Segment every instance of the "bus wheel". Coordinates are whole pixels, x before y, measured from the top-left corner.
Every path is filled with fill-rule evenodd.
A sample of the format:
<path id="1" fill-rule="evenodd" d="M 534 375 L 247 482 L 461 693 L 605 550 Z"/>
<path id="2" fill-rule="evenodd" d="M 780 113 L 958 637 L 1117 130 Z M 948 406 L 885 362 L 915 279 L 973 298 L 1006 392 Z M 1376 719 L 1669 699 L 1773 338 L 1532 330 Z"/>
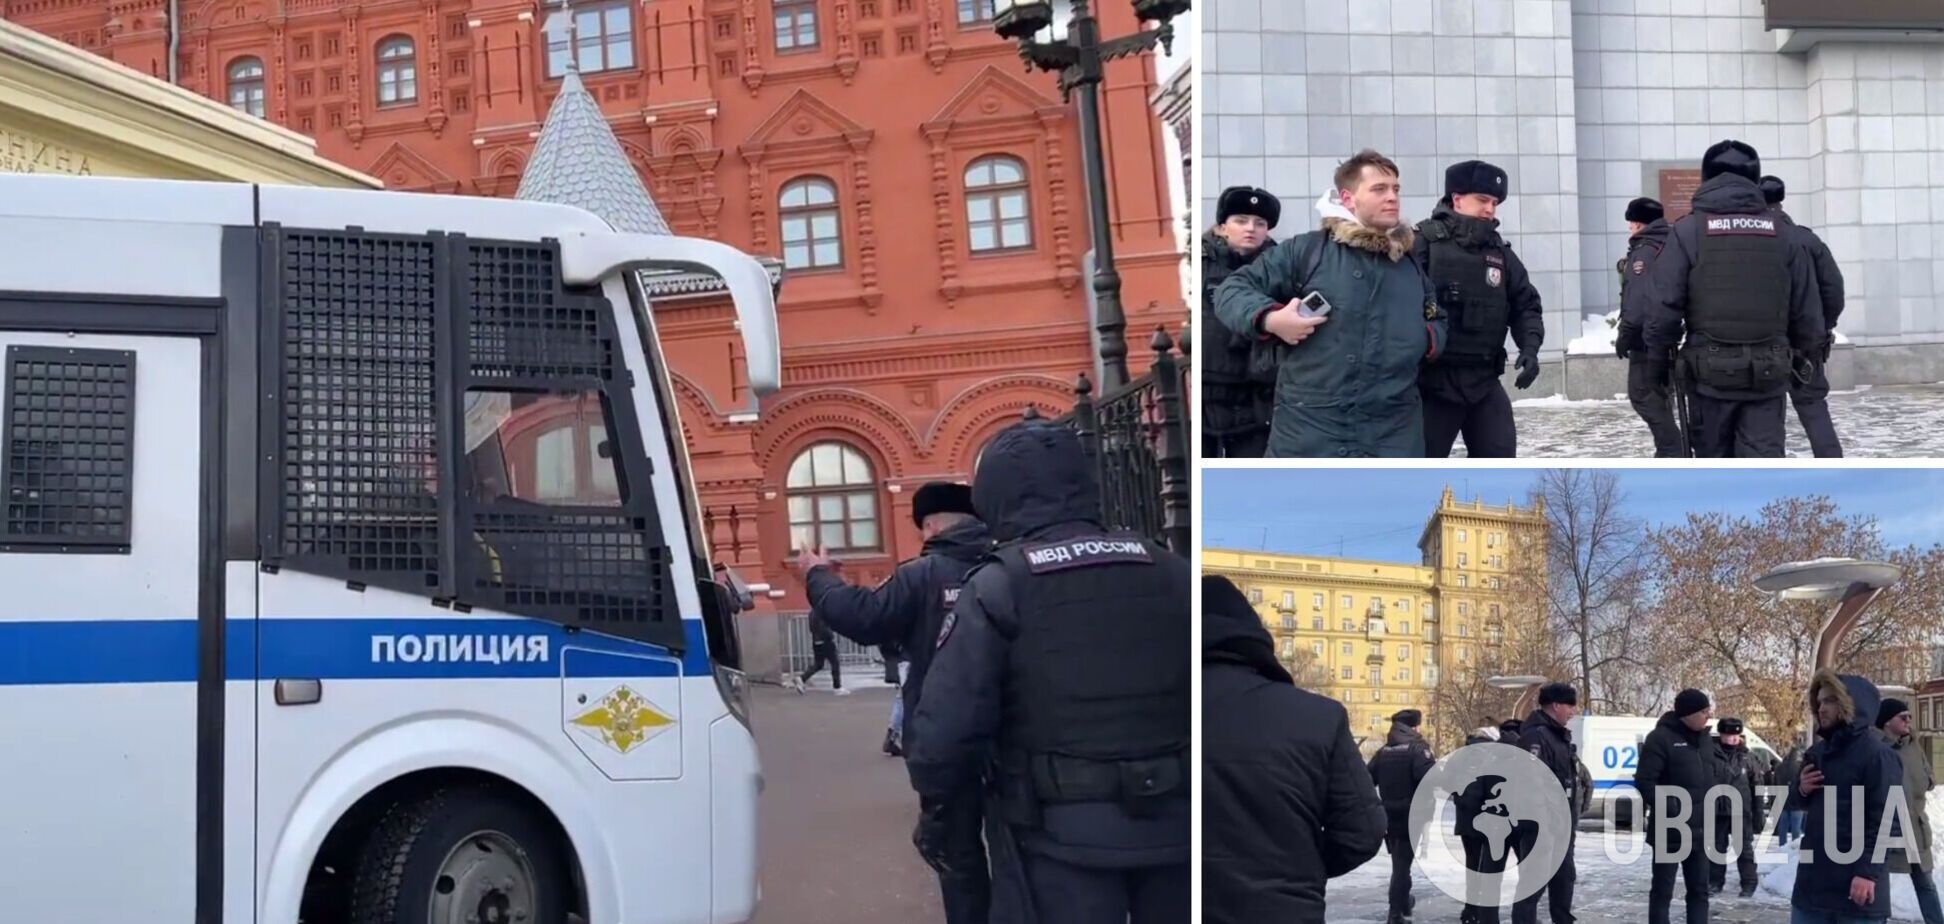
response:
<path id="1" fill-rule="evenodd" d="M 571 880 L 560 837 L 550 823 L 524 804 L 507 798 L 488 787 L 439 788 L 414 801 L 397 803 L 387 811 L 361 853 L 352 889 L 350 924 L 547 924 L 566 920 Z"/>

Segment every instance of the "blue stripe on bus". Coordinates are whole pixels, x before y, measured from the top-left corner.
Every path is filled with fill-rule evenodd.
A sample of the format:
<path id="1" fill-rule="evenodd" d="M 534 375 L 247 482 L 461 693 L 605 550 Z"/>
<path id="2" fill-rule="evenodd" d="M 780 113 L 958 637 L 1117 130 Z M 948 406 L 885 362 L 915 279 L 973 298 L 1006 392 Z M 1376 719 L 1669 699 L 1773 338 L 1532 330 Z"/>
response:
<path id="1" fill-rule="evenodd" d="M 1608 780 L 1606 781 L 1594 781 L 1594 789 L 1600 789 L 1621 788 L 1636 789 L 1635 783 L 1631 780 Z"/>
<path id="2" fill-rule="evenodd" d="M 644 677 L 705 676 L 712 670 L 700 620 L 683 620 L 688 650 L 679 658 L 660 647 L 587 632 L 570 633 L 557 624 L 531 619 L 346 619 L 231 619 L 227 624 L 225 675 L 228 680 L 288 677 L 326 679 L 485 679 L 561 677 L 579 677 Z M 0 622 L 0 685 L 187 683 L 197 679 L 198 639 L 196 620 L 153 620 Z M 504 657 L 503 646 L 517 640 L 525 657 L 516 661 Z M 544 638 L 545 660 L 532 659 L 534 637 Z M 466 659 L 452 658 L 462 644 L 471 651 Z M 482 658 L 487 648 L 502 655 L 493 661 Z M 408 647 L 398 643 L 407 637 L 417 640 Z"/>

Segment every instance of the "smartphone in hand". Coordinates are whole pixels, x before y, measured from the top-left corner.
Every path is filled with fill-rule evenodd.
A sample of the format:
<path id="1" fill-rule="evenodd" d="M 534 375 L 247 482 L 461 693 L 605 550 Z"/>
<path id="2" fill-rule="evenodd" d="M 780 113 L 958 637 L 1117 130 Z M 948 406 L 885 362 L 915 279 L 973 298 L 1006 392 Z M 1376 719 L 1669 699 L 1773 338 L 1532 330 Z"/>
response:
<path id="1" fill-rule="evenodd" d="M 1332 309 L 1331 305 L 1323 295 L 1319 292 L 1312 291 L 1297 303 L 1298 315 L 1304 317 L 1326 317 Z"/>

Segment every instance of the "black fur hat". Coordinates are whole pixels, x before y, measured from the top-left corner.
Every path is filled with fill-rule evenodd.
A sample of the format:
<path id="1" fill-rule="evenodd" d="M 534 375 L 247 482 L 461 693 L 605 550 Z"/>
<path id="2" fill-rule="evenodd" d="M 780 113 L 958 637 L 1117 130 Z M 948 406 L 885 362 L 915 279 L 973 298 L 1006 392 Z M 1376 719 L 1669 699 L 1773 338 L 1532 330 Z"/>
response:
<path id="1" fill-rule="evenodd" d="M 1450 165 L 1445 172 L 1445 195 L 1452 198 L 1467 194 L 1484 194 L 1493 196 L 1501 203 L 1510 196 L 1508 176 L 1503 169 L 1482 160 L 1469 160 Z"/>
<path id="2" fill-rule="evenodd" d="M 1786 184 L 1778 177 L 1770 175 L 1761 177 L 1758 183 L 1762 191 L 1766 203 L 1773 205 L 1782 203 L 1786 197 Z"/>
<path id="3" fill-rule="evenodd" d="M 1654 199 L 1646 197 L 1639 197 L 1630 201 L 1625 210 L 1625 220 L 1645 224 L 1649 224 L 1664 217 L 1664 211 L 1661 203 Z"/>
<path id="4" fill-rule="evenodd" d="M 1264 189 L 1242 186 L 1224 189 L 1218 200 L 1217 207 L 1216 224 L 1224 223 L 1233 215 L 1252 215 L 1262 218 L 1272 230 L 1278 223 L 1281 207 L 1279 199 Z"/>
<path id="5" fill-rule="evenodd" d="M 971 487 L 963 484 L 948 482 L 927 482 L 913 494 L 913 522 L 922 528 L 925 518 L 937 513 L 960 513 L 974 516 Z"/>
<path id="6" fill-rule="evenodd" d="M 1751 182 L 1759 182 L 1761 175 L 1761 164 L 1759 154 L 1752 146 L 1738 140 L 1723 140 L 1709 148 L 1702 159 L 1702 178 L 1704 182 L 1722 174 L 1735 174 L 1743 176 Z"/>

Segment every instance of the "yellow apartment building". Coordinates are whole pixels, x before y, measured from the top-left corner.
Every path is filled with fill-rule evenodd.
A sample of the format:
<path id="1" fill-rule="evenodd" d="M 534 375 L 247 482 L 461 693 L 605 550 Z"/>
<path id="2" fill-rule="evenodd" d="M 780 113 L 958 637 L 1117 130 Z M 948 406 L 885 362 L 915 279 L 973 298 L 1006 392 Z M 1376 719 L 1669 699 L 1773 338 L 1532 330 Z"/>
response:
<path id="1" fill-rule="evenodd" d="M 1443 673 L 1470 671 L 1489 647 L 1504 643 L 1508 627 L 1521 624 L 1512 615 L 1514 574 L 1544 576 L 1544 533 L 1543 508 L 1457 500 L 1447 486 L 1419 536 L 1420 563 L 1404 563 L 1226 549 L 1203 549 L 1202 570 L 1228 578 L 1249 597 L 1273 638 L 1279 659 L 1292 666 L 1312 658 L 1326 680 L 1313 690 L 1343 702 L 1349 713 L 1352 732 L 1367 752 L 1380 743 L 1393 713 L 1409 707 L 1425 711 L 1427 736 L 1434 714 L 1430 699 Z M 1514 547 L 1538 557 L 1536 562 L 1521 561 Z"/>

